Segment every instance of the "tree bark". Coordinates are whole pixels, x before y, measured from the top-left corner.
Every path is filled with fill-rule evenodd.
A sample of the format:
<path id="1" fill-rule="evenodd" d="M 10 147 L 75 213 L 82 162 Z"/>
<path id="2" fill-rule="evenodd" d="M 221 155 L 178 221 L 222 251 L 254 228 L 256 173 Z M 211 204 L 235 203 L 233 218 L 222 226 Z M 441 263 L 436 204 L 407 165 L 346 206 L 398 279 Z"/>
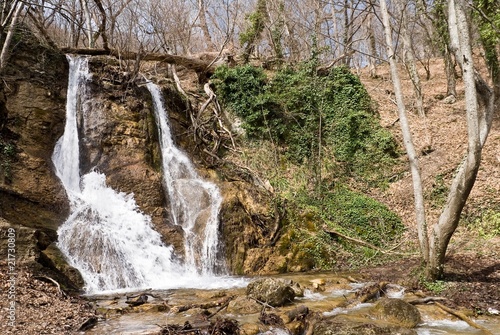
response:
<path id="1" fill-rule="evenodd" d="M 421 117 L 425 117 L 425 113 L 424 109 L 422 89 L 420 77 L 418 73 L 414 53 L 413 54 L 412 44 L 409 31 L 408 30 L 408 17 L 407 10 L 405 4 L 407 1 L 402 2 L 400 0 L 397 5 L 402 13 L 401 16 L 402 20 L 401 25 L 401 33 L 403 44 L 404 62 L 408 71 L 411 80 L 413 85 L 415 96 L 417 109 L 418 113 Z"/>
<path id="2" fill-rule="evenodd" d="M 368 36 L 368 48 L 370 56 L 368 59 L 369 63 L 369 72 L 371 78 L 377 78 L 377 61 L 378 55 L 376 47 L 375 29 L 374 28 L 373 21 L 375 16 L 374 12 L 373 4 L 370 3 L 371 9 L 368 15 L 369 15 L 367 24 Z"/>
<path id="3" fill-rule="evenodd" d="M 3 43 L 1 52 L 0 53 L 0 73 L 6 64 L 9 52 L 10 44 L 11 43 L 17 21 L 21 11 L 24 6 L 22 2 L 18 2 L 13 6 L 17 6 L 14 9 L 8 29 L 6 37 Z"/>
<path id="4" fill-rule="evenodd" d="M 210 51 L 215 51 L 216 47 L 214 43 L 210 34 L 207 22 L 206 15 L 206 9 L 204 0 L 198 0 L 198 7 L 200 23 L 201 29 L 205 38 L 205 39 L 207 46 L 207 50 Z"/>
<path id="5" fill-rule="evenodd" d="M 101 15 L 101 24 L 100 22 L 98 33 L 102 39 L 103 43 L 103 47 L 106 51 L 107 50 L 109 49 L 107 35 L 106 31 L 107 21 L 107 15 L 105 11 L 104 7 L 101 1 L 102 0 L 94 0 Z"/>
<path id="6" fill-rule="evenodd" d="M 450 0 L 449 5 L 449 25 L 452 48 L 456 54 L 456 58 L 461 64 L 465 90 L 465 104 L 467 120 L 468 144 L 465 158 L 452 183 L 447 201 L 438 221 L 433 227 L 430 243 L 430 258 L 426 268 L 426 274 L 429 279 L 434 280 L 442 277 L 446 251 L 450 240 L 458 225 L 461 213 L 475 182 L 480 165 L 482 148 L 485 142 L 491 126 L 491 120 L 488 115 L 492 115 L 493 103 L 487 103 L 485 113 L 479 112 L 477 82 L 480 78 L 475 72 L 472 54 L 472 42 L 470 38 L 466 10 L 467 4 L 462 0 Z M 489 95 L 484 98 L 491 101 L 493 95 Z"/>
<path id="7" fill-rule="evenodd" d="M 94 39 L 92 29 L 92 22 L 91 15 L 88 4 L 88 0 L 81 0 L 81 6 L 82 6 L 85 18 L 86 34 L 88 41 L 88 48 L 94 48 Z"/>
<path id="8" fill-rule="evenodd" d="M 409 161 L 413 184 L 414 198 L 416 217 L 417 229 L 421 253 L 425 262 L 427 262 L 429 257 L 429 251 L 427 225 L 425 216 L 425 212 L 422 181 L 417 154 L 413 142 L 410 129 L 403 97 L 401 85 L 393 48 L 393 41 L 390 23 L 390 19 L 385 0 L 381 0 L 380 7 L 384 29 L 384 33 L 386 41 L 386 45 L 391 71 L 391 75 L 394 88 L 398 111 L 399 118 L 405 147 Z"/>
<path id="9" fill-rule="evenodd" d="M 205 60 L 195 58 L 163 53 L 146 53 L 141 55 L 140 59 L 144 61 L 155 61 L 178 65 L 182 66 L 200 73 L 205 73 L 209 74 L 213 72 L 218 64 L 213 62 L 213 59 Z M 137 60 L 137 53 L 135 52 L 120 51 L 113 49 L 106 50 L 102 49 L 79 49 L 65 48 L 61 51 L 68 53 L 87 55 L 95 56 L 102 55 L 107 55 L 126 60 Z M 213 58 L 216 58 L 215 54 Z"/>

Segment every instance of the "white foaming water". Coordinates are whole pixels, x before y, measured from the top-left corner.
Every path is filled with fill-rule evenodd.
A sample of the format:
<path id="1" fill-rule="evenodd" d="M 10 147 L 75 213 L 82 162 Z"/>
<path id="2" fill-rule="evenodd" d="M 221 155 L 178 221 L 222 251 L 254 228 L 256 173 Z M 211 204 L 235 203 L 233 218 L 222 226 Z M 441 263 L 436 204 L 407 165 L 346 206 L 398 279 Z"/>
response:
<path id="1" fill-rule="evenodd" d="M 175 260 L 173 249 L 162 242 L 160 234 L 153 230 L 150 217 L 141 212 L 136 204 L 132 194 L 118 193 L 106 185 L 104 174 L 93 171 L 81 177 L 79 170 L 79 147 L 77 117 L 78 109 L 86 108 L 85 116 L 93 112 L 87 109 L 91 98 L 86 90 L 87 82 L 90 77 L 87 58 L 67 56 L 70 66 L 67 100 L 66 123 L 64 133 L 57 143 L 52 157 L 57 174 L 66 190 L 70 203 L 70 216 L 58 230 L 59 238 L 58 246 L 67 258 L 69 263 L 80 271 L 85 281 L 87 293 L 98 293 L 114 291 L 135 290 L 147 288 L 158 289 L 185 288 L 217 288 L 243 285 L 243 280 L 225 277 L 202 276 Z"/>
<path id="2" fill-rule="evenodd" d="M 218 216 L 222 198 L 216 185 L 201 179 L 186 154 L 175 146 L 171 133 L 166 111 L 164 105 L 161 92 L 158 86 L 148 81 L 147 86 L 153 98 L 154 109 L 158 127 L 162 156 L 164 182 L 170 202 L 172 218 L 175 224 L 182 226 L 185 236 L 185 264 L 188 271 L 205 275 L 212 275 L 216 269 L 224 273 L 223 265 L 218 262 L 217 253 L 219 249 L 218 244 Z"/>

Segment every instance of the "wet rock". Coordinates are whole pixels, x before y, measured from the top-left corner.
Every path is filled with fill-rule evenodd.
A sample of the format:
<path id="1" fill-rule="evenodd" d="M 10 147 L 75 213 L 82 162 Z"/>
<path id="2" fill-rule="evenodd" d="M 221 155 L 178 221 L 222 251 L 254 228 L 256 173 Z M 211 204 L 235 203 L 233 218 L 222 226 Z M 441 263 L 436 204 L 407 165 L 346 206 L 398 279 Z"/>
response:
<path id="1" fill-rule="evenodd" d="M 397 325 L 402 327 L 409 328 L 413 328 L 417 326 L 421 321 L 420 313 L 416 307 L 408 303 L 403 300 L 394 298 L 386 298 L 378 301 L 374 308 L 374 313 L 376 317 L 380 319 Z"/>
<path id="2" fill-rule="evenodd" d="M 229 302 L 227 309 L 228 313 L 237 314 L 251 314 L 258 313 L 262 310 L 262 306 L 252 299 L 242 296 L 240 296 Z"/>
<path id="3" fill-rule="evenodd" d="M 261 333 L 261 332 L 258 325 L 251 323 L 245 323 L 240 326 L 240 335 L 255 335 Z"/>
<path id="4" fill-rule="evenodd" d="M 363 324 L 346 324 L 338 322 L 326 321 L 315 322 L 313 326 L 313 334 L 316 335 L 417 335 L 416 331 L 412 329 L 401 328 L 377 325 L 369 323 Z"/>
<path id="5" fill-rule="evenodd" d="M 314 290 L 318 292 L 322 292 L 325 291 L 326 282 L 324 279 L 320 278 L 311 280 L 310 281 Z"/>
<path id="6" fill-rule="evenodd" d="M 68 264 L 64 256 L 54 242 L 48 248 L 40 252 L 38 263 L 45 267 L 39 270 L 51 277 L 61 284 L 61 287 L 65 290 L 77 291 L 82 290 L 85 284 L 83 278 L 78 270 Z"/>
<path id="7" fill-rule="evenodd" d="M 295 290 L 293 287 L 295 283 L 281 279 L 269 278 L 265 278 L 263 279 L 259 279 L 250 283 L 247 287 L 246 292 L 247 296 L 274 307 L 282 306 L 292 302 L 297 295 Z"/>
<path id="8" fill-rule="evenodd" d="M 298 306 L 294 309 L 286 313 L 287 317 L 285 322 L 288 323 L 297 320 L 303 320 L 309 313 L 309 309 L 308 307 L 304 305 L 299 305 L 301 306 Z"/>

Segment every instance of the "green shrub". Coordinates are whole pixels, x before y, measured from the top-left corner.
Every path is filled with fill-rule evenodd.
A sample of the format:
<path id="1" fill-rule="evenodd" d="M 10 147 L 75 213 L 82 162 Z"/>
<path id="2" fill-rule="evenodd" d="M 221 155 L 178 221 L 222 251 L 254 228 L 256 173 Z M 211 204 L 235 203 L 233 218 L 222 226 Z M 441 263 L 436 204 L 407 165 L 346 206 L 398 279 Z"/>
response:
<path id="1" fill-rule="evenodd" d="M 342 173 L 347 174 L 369 181 L 380 179 L 380 174 L 394 163 L 394 158 L 398 156 L 397 144 L 390 133 L 380 126 L 378 116 L 372 111 L 370 98 L 359 79 L 344 67 L 333 68 L 325 77 L 316 74 L 314 61 L 301 64 L 298 68 L 286 67 L 277 72 L 273 78 L 269 79 L 262 69 L 247 65 L 235 68 L 219 67 L 214 76 L 217 93 L 225 107 L 242 119 L 244 128 L 249 138 L 269 139 L 281 145 L 287 158 L 298 164 L 306 162 L 313 166 L 318 166 L 321 162 L 320 152 L 327 146 L 333 148 L 334 158 L 342 168 Z"/>
<path id="2" fill-rule="evenodd" d="M 346 235 L 366 241 L 376 246 L 382 247 L 390 244 L 400 236 L 404 230 L 404 226 L 398 216 L 381 203 L 371 198 L 348 189 L 344 186 L 338 186 L 331 192 L 324 194 L 322 218 L 330 227 L 345 233 Z"/>

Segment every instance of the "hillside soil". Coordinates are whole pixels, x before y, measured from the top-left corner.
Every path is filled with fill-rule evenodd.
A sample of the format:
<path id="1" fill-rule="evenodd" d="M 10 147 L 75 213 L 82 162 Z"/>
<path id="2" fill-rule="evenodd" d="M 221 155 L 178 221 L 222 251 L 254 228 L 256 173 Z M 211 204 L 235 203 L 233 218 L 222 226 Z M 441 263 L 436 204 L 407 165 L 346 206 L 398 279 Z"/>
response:
<path id="1" fill-rule="evenodd" d="M 449 245 L 443 280 L 434 285 L 426 285 L 421 279 L 420 259 L 416 256 L 379 267 L 366 269 L 361 272 L 370 279 L 404 283 L 409 288 L 426 291 L 428 295 L 439 295 L 450 299 L 447 303 L 450 307 L 462 307 L 481 313 L 491 310 L 500 310 L 500 239 L 497 226 L 496 233 L 485 236 L 478 227 L 470 224 L 487 212 L 500 210 L 500 115 L 497 110 L 489 137 L 483 150 L 481 166 L 473 189 L 462 214 L 462 220 Z M 424 186 L 427 222 L 430 227 L 437 221 L 453 175 L 465 155 L 467 144 L 467 133 L 464 106 L 464 92 L 462 79 L 457 79 L 457 94 L 456 101 L 446 99 L 446 78 L 444 74 L 444 66 L 442 60 L 434 60 L 429 63 L 430 78 L 425 81 L 425 71 L 420 68 L 424 97 L 425 117 L 419 116 L 414 107 L 413 88 L 404 68 L 400 68 L 404 96 L 415 147 L 419 154 L 419 160 Z M 401 217 L 408 228 L 406 248 L 415 252 L 417 239 L 415 223 L 412 184 L 406 157 L 403 157 L 403 171 L 387 191 L 371 194 L 376 198 L 386 204 Z M 388 67 L 380 67 L 376 78 L 370 78 L 367 71 L 361 70 L 359 76 L 373 99 L 380 114 L 382 124 L 393 132 L 401 144 L 402 139 L 393 89 Z"/>

